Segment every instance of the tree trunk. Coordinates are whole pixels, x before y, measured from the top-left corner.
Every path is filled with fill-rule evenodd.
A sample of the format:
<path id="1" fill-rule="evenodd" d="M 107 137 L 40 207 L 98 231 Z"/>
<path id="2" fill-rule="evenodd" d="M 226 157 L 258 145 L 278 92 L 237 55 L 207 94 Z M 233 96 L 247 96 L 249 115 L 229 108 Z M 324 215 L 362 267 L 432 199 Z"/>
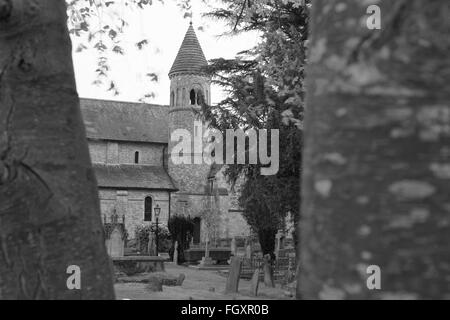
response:
<path id="1" fill-rule="evenodd" d="M 268 255 L 270 255 L 272 261 L 273 260 L 275 259 L 275 245 L 276 235 L 279 231 L 276 229 L 260 229 L 258 232 L 259 243 L 260 243 L 263 256 Z"/>
<path id="2" fill-rule="evenodd" d="M 375 1 L 381 9 L 381 30 L 370 30 L 366 25 L 368 2 L 353 0 L 313 0 L 312 37 L 308 75 L 308 95 L 305 134 L 306 132 L 301 231 L 301 263 L 298 296 L 304 298 L 382 299 L 387 298 L 450 298 L 450 183 L 449 147 L 450 137 L 450 58 L 450 22 L 448 18 L 450 11 L 447 0 L 427 2 L 415 0 L 399 1 Z M 367 281 L 370 276 L 367 272 L 370 265 L 379 266 L 381 271 L 381 289 L 368 290 Z"/>
<path id="3" fill-rule="evenodd" d="M 75 83 L 71 55 L 71 45 L 66 25 L 66 6 L 64 0 L 0 0 L 0 299 L 114 299 L 110 261 L 107 255 L 104 241 L 95 176 L 91 166 Z M 72 274 L 67 274 L 68 266 L 79 266 L 81 273 L 81 290 L 68 290 L 67 281 Z"/>

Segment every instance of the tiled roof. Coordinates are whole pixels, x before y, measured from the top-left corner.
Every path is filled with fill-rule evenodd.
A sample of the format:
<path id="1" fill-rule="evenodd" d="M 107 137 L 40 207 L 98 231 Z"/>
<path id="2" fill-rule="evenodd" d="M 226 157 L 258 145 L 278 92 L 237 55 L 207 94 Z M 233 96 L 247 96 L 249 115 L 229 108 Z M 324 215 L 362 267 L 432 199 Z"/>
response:
<path id="1" fill-rule="evenodd" d="M 169 73 L 169 76 L 175 73 L 196 73 L 201 72 L 201 68 L 208 65 L 208 64 L 195 32 L 193 27 L 191 23 L 188 29 L 177 56 L 171 69 Z"/>
<path id="2" fill-rule="evenodd" d="M 139 103 L 123 102 L 102 100 L 88 99 L 81 98 L 80 104 L 88 138 L 93 139 L 126 141 L 164 143 L 168 143 L 168 106 L 154 105 Z"/>
<path id="3" fill-rule="evenodd" d="M 98 184 L 99 187 L 120 188 L 156 189 L 163 190 L 170 190 L 175 191 L 176 189 L 171 179 L 163 167 L 140 165 L 117 165 L 93 164 Z"/>

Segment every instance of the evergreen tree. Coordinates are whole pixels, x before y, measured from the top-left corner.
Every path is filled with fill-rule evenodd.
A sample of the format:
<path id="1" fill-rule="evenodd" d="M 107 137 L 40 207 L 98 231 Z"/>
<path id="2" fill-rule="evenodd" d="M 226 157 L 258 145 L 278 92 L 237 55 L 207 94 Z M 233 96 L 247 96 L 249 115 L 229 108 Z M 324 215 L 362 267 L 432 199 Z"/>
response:
<path id="1" fill-rule="evenodd" d="M 209 70 L 215 82 L 224 88 L 228 94 L 227 98 L 216 105 L 203 107 L 203 115 L 213 128 L 220 129 L 224 134 L 226 129 L 278 129 L 280 133 L 280 168 L 277 174 L 270 176 L 263 176 L 260 172 L 261 165 L 227 165 L 226 176 L 231 183 L 235 183 L 239 178 L 243 178 L 239 202 L 244 211 L 244 216 L 251 227 L 258 235 L 263 253 L 273 255 L 276 234 L 286 219 L 292 217 L 297 225 L 300 202 L 299 195 L 302 138 L 301 123 L 303 111 L 303 86 L 305 55 L 305 42 L 307 38 L 307 11 L 303 1 L 244 1 L 239 3 L 228 1 L 222 1 L 223 7 L 208 14 L 209 16 L 226 20 L 235 33 L 251 31 L 259 31 L 262 35 L 262 41 L 258 46 L 240 54 L 234 59 L 221 59 L 213 60 Z"/>

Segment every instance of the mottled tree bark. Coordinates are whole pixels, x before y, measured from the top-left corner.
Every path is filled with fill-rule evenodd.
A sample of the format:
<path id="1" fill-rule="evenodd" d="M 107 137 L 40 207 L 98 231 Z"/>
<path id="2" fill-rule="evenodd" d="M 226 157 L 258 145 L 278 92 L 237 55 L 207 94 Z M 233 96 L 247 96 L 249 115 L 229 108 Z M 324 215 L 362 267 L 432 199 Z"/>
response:
<path id="1" fill-rule="evenodd" d="M 71 45 L 66 25 L 66 8 L 64 0 L 0 0 L 0 299 L 114 299 L 110 262 L 104 244 L 96 182 L 90 161 L 74 78 L 71 56 Z M 68 277 L 67 268 L 75 264 L 81 268 L 81 290 L 69 290 L 66 283 Z"/>
<path id="2" fill-rule="evenodd" d="M 301 242 L 301 261 L 298 298 L 382 299 L 395 298 L 450 298 L 450 143 L 450 35 L 449 4 L 447 0 L 425 1 L 416 0 L 398 1 L 372 1 L 381 7 L 381 30 L 369 30 L 365 23 L 369 16 L 366 11 L 371 2 L 355 0 L 314 0 L 313 5 L 311 50 L 309 56 L 307 110 L 306 114 L 302 219 L 300 228 Z M 366 285 L 368 265 L 378 265 L 381 269 L 381 290 L 369 290 Z"/>

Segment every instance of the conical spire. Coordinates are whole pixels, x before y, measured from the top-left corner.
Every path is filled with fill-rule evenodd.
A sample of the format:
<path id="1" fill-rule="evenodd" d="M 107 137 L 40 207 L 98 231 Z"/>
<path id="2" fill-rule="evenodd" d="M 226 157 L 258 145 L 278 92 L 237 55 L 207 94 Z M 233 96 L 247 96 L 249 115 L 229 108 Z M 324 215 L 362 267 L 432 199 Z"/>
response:
<path id="1" fill-rule="evenodd" d="M 191 22 L 177 56 L 171 69 L 169 73 L 169 77 L 170 76 L 175 73 L 195 73 L 200 72 L 202 67 L 207 66 L 208 64 L 193 27 L 192 22 Z"/>

